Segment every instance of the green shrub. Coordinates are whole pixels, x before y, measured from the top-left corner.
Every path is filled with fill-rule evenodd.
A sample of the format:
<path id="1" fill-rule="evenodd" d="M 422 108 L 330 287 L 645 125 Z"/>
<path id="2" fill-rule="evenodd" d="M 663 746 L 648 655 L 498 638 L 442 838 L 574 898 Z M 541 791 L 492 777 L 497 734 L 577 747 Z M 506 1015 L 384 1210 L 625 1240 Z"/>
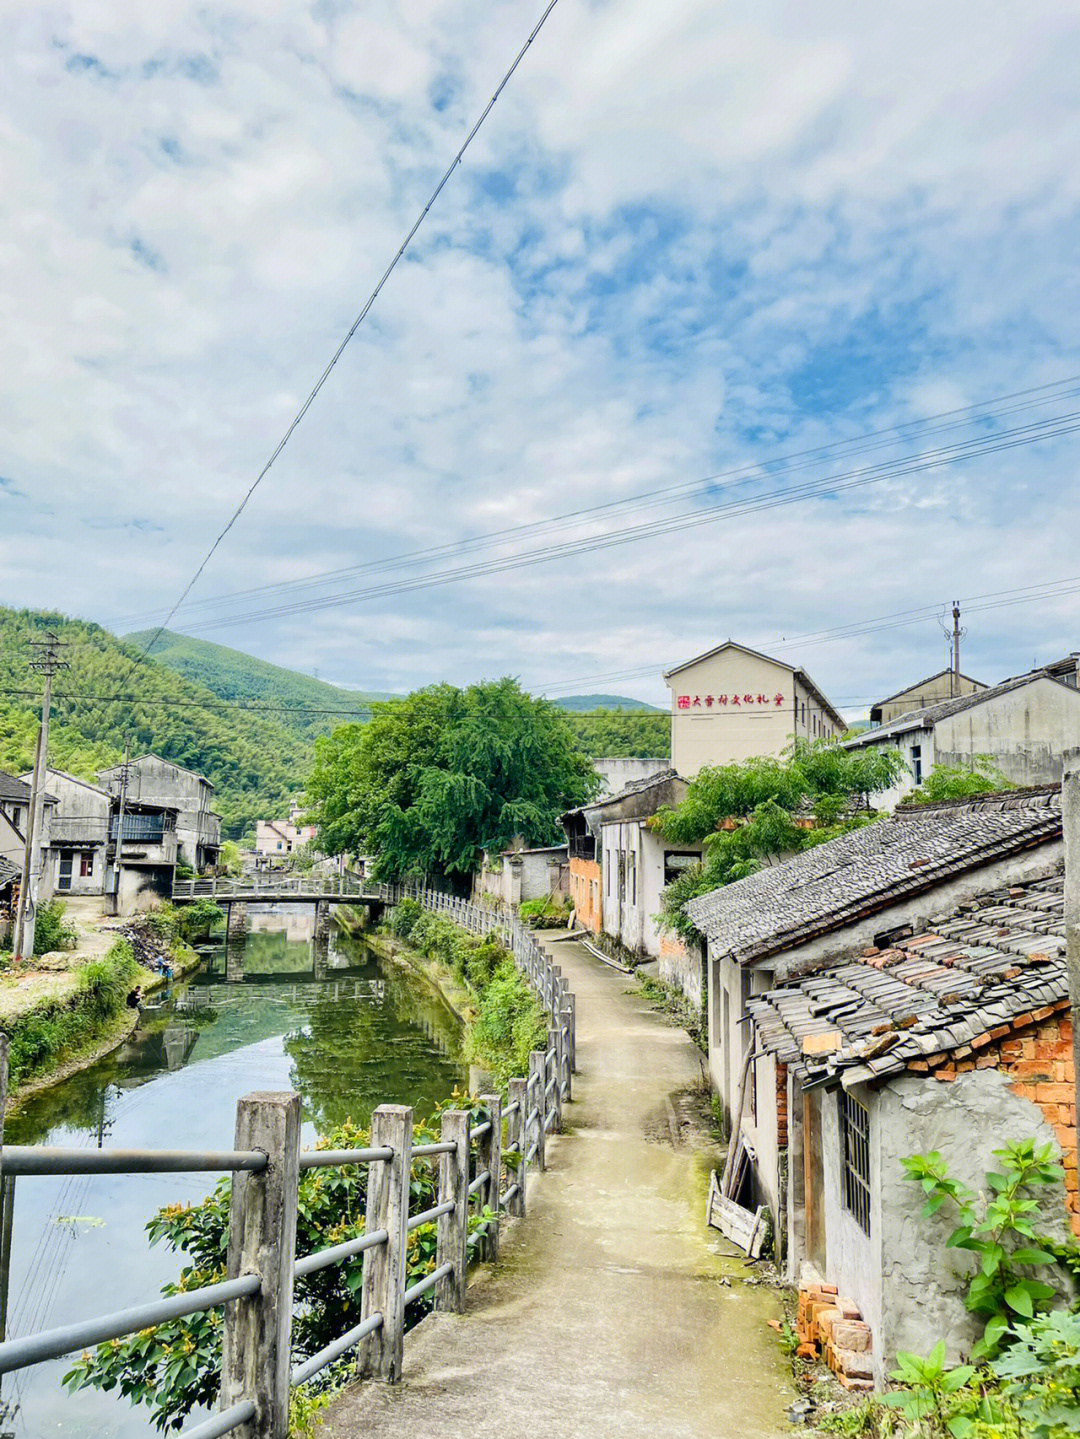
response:
<path id="1" fill-rule="evenodd" d="M 179 925 L 180 936 L 188 943 L 208 940 L 212 931 L 225 923 L 225 911 L 211 899 L 204 898 L 196 901 L 191 906 L 185 906 L 180 910 Z"/>
<path id="2" fill-rule="evenodd" d="M 142 918 L 142 922 L 149 931 L 160 939 L 169 942 L 175 941 L 180 936 L 182 911 L 169 902 L 164 902 L 158 906 L 146 912 Z"/>
<path id="3" fill-rule="evenodd" d="M 496 969 L 491 980 L 479 995 L 478 1015 L 466 1038 L 469 1057 L 482 1063 L 501 1079 L 527 1075 L 530 1051 L 547 1048 L 547 1026 L 545 1014 L 523 975 L 508 955 Z"/>
<path id="4" fill-rule="evenodd" d="M 1017 1430 L 1032 1439 L 1058 1439 L 1059 1435 L 1080 1433 L 1080 1314 L 1056 1311 L 1013 1326 L 1013 1341 L 1004 1354 L 990 1366 L 1003 1385 L 1004 1396 L 1015 1408 L 1021 1426 Z"/>
<path id="5" fill-rule="evenodd" d="M 410 898 L 404 898 L 388 914 L 386 923 L 390 933 L 402 939 L 408 939 L 415 923 L 424 912 L 422 906 L 416 901 Z"/>
<path id="6" fill-rule="evenodd" d="M 75 948 L 77 941 L 77 932 L 74 926 L 64 921 L 65 905 L 61 899 L 54 899 L 48 903 L 39 907 L 37 911 L 34 935 L 33 955 L 38 956 L 58 951 L 69 951 Z"/>
<path id="7" fill-rule="evenodd" d="M 8 1031 L 10 1043 L 9 1056 L 11 1082 L 14 1086 L 55 1066 L 69 1050 L 93 1041 L 123 1008 L 139 972 L 130 944 L 118 938 L 103 957 L 90 961 L 77 970 L 78 987 L 73 995 L 40 1005 L 14 1021 Z"/>
<path id="8" fill-rule="evenodd" d="M 77 1360 L 63 1380 L 68 1389 L 115 1389 L 134 1404 L 149 1405 L 153 1421 L 160 1430 L 180 1430 L 193 1406 L 216 1403 L 222 1362 L 222 1310 L 218 1308 L 146 1329 L 121 1340 L 106 1342 Z M 152 1243 L 164 1242 L 187 1260 L 176 1283 L 167 1285 L 164 1294 L 184 1292 L 225 1278 L 231 1181 L 227 1177 L 199 1204 L 169 1204 L 146 1224 Z M 299 1182 L 297 1253 L 308 1254 L 363 1234 L 368 1166 L 360 1165 L 301 1171 Z M 295 1280 L 292 1359 L 303 1360 L 354 1327 L 359 1319 L 363 1255 Z M 406 1283 L 412 1284 L 432 1271 L 435 1263 L 437 1224 L 427 1223 L 412 1231 L 408 1238 Z M 413 1170 L 410 1208 L 415 1213 L 431 1207 L 437 1201 L 438 1165 L 417 1163 Z M 347 1122 L 318 1142 L 319 1148 L 352 1149 L 368 1145 L 369 1131 Z M 414 1128 L 414 1143 L 439 1139 L 438 1115 Z M 473 1213 L 469 1218 L 469 1248 L 475 1248 L 487 1216 Z M 430 1293 L 408 1309 L 408 1325 L 416 1323 L 431 1307 Z M 310 1419 L 310 1406 L 300 1406 L 300 1418 Z M 338 1369 L 343 1371 L 354 1358 L 347 1354 Z"/>

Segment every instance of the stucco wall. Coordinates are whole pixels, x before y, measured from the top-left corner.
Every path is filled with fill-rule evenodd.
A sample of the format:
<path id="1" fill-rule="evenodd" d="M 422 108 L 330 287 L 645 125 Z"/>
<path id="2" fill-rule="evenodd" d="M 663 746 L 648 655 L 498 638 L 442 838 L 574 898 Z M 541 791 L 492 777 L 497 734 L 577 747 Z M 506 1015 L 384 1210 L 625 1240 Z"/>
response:
<path id="1" fill-rule="evenodd" d="M 950 765 L 964 762 L 979 753 L 990 753 L 1008 778 L 1020 786 L 1057 782 L 1061 778 L 1063 751 L 1080 743 L 1080 692 L 1045 677 L 936 723 L 935 740 L 938 763 Z"/>
<path id="2" fill-rule="evenodd" d="M 1010 1091 L 1009 1076 L 991 1067 L 959 1075 L 949 1086 L 918 1076 L 903 1077 L 882 1089 L 875 1100 L 872 1124 L 879 1137 L 880 1207 L 881 1284 L 885 1303 L 874 1317 L 863 1311 L 874 1327 L 875 1368 L 880 1383 L 898 1350 L 926 1351 L 938 1338 L 945 1338 L 950 1363 L 967 1353 L 983 1327 L 962 1305 L 966 1272 L 974 1268 L 974 1256 L 944 1247 L 956 1221 L 948 1207 L 930 1218 L 922 1218 L 923 1198 L 919 1187 L 902 1179 L 901 1156 L 938 1150 L 952 1174 L 973 1189 L 985 1191 L 985 1173 L 997 1167 L 992 1151 L 1008 1139 L 1034 1138 L 1038 1143 L 1055 1142 L 1054 1132 L 1036 1105 Z M 1061 1193 L 1049 1191 L 1041 1224 L 1047 1232 L 1065 1234 L 1065 1214 Z"/>
<path id="3" fill-rule="evenodd" d="M 569 860 L 569 891 L 574 904 L 577 925 L 599 934 L 602 924 L 601 868 L 597 861 L 574 857 Z"/>
<path id="4" fill-rule="evenodd" d="M 602 757 L 593 760 L 593 766 L 602 780 L 600 795 L 615 794 L 632 782 L 649 777 L 671 767 L 671 759 L 664 757 Z"/>
<path id="5" fill-rule="evenodd" d="M 858 1305 L 864 1319 L 871 1325 L 877 1351 L 883 1311 L 882 1252 L 889 1253 L 882 1232 L 881 1193 L 882 1179 L 881 1124 L 874 1096 L 861 1087 L 853 1089 L 854 1096 L 868 1108 L 870 1116 L 870 1183 L 871 1189 L 870 1234 L 865 1233 L 843 1203 L 839 1098 L 835 1091 L 823 1094 L 821 1105 L 822 1128 L 823 1194 L 827 1279 Z M 881 1361 L 875 1353 L 875 1366 Z"/>

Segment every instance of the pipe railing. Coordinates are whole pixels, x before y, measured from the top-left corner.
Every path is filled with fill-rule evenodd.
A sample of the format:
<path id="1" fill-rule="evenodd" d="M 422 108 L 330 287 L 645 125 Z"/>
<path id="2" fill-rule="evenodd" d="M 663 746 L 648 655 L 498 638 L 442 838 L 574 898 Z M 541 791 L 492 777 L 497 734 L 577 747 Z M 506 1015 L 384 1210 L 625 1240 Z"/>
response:
<path id="1" fill-rule="evenodd" d="M 548 1048 L 531 1053 L 528 1077 L 511 1078 L 505 1108 L 499 1095 L 479 1095 L 476 1123 L 470 1110 L 443 1111 L 440 1139 L 413 1144 L 413 1111 L 404 1106 L 382 1105 L 372 1113 L 372 1145 L 350 1150 L 300 1150 L 300 1095 L 293 1093 L 248 1095 L 237 1104 L 236 1148 L 222 1151 L 88 1150 L 40 1146 L 0 1147 L 2 1176 L 219 1172 L 233 1174 L 226 1279 L 111 1314 L 0 1342 L 0 1375 L 212 1308 L 225 1307 L 220 1411 L 182 1432 L 181 1439 L 214 1439 L 243 1428 L 245 1439 L 286 1439 L 289 1388 L 306 1382 L 334 1361 L 359 1347 L 358 1372 L 395 1382 L 400 1377 L 406 1309 L 433 1290 L 435 1309 L 461 1310 L 465 1301 L 470 1218 L 479 1219 L 485 1257 L 497 1257 L 501 1218 L 524 1216 L 528 1172 L 533 1163 L 544 1169 L 546 1133 L 561 1126 L 562 1105 L 570 1099 L 574 1029 L 573 1005 L 566 1007 L 566 982 L 536 941 L 514 919 L 425 887 L 380 885 L 378 897 L 390 904 L 408 896 L 477 934 L 501 933 L 552 1019 Z M 363 1257 L 360 1323 L 321 1350 L 289 1367 L 277 1359 L 291 1350 L 293 1280 Z M 365 1233 L 308 1255 L 295 1258 L 298 1178 L 305 1170 L 367 1165 Z M 432 1271 L 406 1287 L 408 1236 L 423 1225 L 437 1225 L 436 1257 Z M 437 1202 L 420 1213 L 409 1215 L 413 1161 L 438 1161 Z M 0 1114 L 6 1097 L 8 1040 L 0 1035 Z"/>

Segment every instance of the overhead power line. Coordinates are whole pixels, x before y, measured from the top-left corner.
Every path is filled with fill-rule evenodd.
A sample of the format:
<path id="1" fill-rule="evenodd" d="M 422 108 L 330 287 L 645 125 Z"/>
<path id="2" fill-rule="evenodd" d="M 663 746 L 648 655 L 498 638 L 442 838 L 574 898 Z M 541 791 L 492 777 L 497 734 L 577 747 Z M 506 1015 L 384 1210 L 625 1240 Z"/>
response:
<path id="1" fill-rule="evenodd" d="M 440 180 L 309 394 L 269 457 L 212 543 L 167 616 L 131 667 L 130 674 L 146 656 L 198 581 L 210 560 L 243 512 L 254 493 L 282 452 L 333 371 L 347 346 L 366 317 L 433 206 L 559 0 L 550 0 L 546 7 Z"/>
<path id="2" fill-rule="evenodd" d="M 564 531 L 569 522 L 652 508 L 715 489 L 719 484 L 727 488 L 757 479 L 798 472 L 844 455 L 861 454 L 893 446 L 901 442 L 979 423 L 998 422 L 1006 416 L 1077 396 L 1080 374 L 956 409 L 759 462 L 747 463 L 679 484 L 667 485 L 596 505 L 584 507 L 533 522 L 292 580 L 274 583 L 197 600 L 184 608 L 190 614 L 209 609 L 221 623 L 222 607 L 254 602 L 273 595 L 300 594 L 315 587 L 391 568 L 401 570 L 505 544 L 513 539 Z M 112 623 L 112 628 L 158 623 L 162 611 L 152 611 L 120 617 Z"/>
<path id="3" fill-rule="evenodd" d="M 922 473 L 948 465 L 1071 434 L 1080 429 L 1080 411 L 1075 410 L 990 435 L 971 438 L 923 452 L 808 481 L 755 496 L 701 507 L 634 526 L 623 526 L 595 536 L 585 536 L 476 563 L 315 598 L 258 609 L 189 627 L 191 632 L 338 607 L 346 604 L 412 592 L 628 545 L 697 526 L 769 510 L 814 498 L 822 498 Z"/>

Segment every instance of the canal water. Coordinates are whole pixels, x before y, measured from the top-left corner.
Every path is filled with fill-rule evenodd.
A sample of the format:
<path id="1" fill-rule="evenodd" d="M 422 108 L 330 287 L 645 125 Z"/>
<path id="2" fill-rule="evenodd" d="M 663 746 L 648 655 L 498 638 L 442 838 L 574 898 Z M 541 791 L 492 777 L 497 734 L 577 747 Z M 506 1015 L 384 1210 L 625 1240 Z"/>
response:
<path id="1" fill-rule="evenodd" d="M 126 1044 L 91 1067 L 34 1098 L 5 1125 L 4 1139 L 11 1144 L 231 1149 L 237 1098 L 253 1090 L 297 1089 L 302 1095 L 305 1145 L 348 1118 L 365 1125 L 378 1103 L 410 1103 L 421 1117 L 468 1079 L 459 1021 L 420 976 L 382 961 L 361 939 L 333 938 L 319 947 L 313 939 L 310 910 L 251 915 L 253 931 L 245 940 L 209 951 L 196 975 L 148 999 L 138 1027 Z M 182 1260 L 163 1245 L 148 1246 L 145 1221 L 168 1202 L 198 1200 L 213 1188 L 215 1175 L 19 1178 L 16 1183 L 8 1313 L 10 1338 L 149 1301 L 178 1273 Z M 0 1394 L 0 1438 L 143 1439 L 152 1432 L 148 1409 L 91 1389 L 68 1395 L 59 1382 L 71 1363 L 62 1360 L 4 1377 Z"/>

